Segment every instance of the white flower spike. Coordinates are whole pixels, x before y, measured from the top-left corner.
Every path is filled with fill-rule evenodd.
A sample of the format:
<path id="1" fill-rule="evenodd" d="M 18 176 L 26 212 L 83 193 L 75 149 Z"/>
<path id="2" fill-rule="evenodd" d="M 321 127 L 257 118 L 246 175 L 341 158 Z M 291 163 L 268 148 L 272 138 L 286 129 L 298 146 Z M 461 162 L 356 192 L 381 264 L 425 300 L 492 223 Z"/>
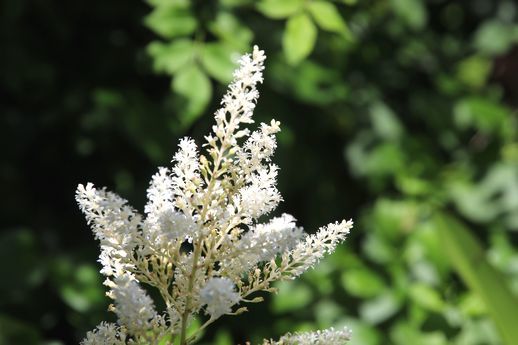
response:
<path id="1" fill-rule="evenodd" d="M 280 129 L 280 123 L 274 120 L 252 132 L 243 126 L 254 122 L 252 116 L 259 94 L 256 85 L 263 82 L 264 52 L 255 47 L 252 54 L 246 54 L 239 61 L 239 67 L 234 73 L 234 79 L 215 114 L 215 123 L 200 153 L 193 139 L 182 138 L 171 168 L 160 167 L 152 179 L 147 192 L 148 200 L 142 216 L 117 195 L 89 184 L 77 186 L 76 199 L 100 246 L 101 273 L 107 277 L 105 283 L 111 290 L 107 293 L 115 301 L 111 309 L 117 314 L 118 324 L 102 323 L 83 340 L 82 345 L 161 344 L 192 344 L 203 329 L 225 314 L 238 314 L 247 308 L 236 306 L 260 300 L 248 297 L 259 291 L 272 291 L 271 283 L 279 280 L 294 279 L 335 249 L 346 237 L 353 225 L 352 220 L 331 223 L 312 235 L 307 235 L 291 215 L 285 214 L 261 224 L 258 219 L 274 210 L 282 199 L 276 186 L 278 167 L 270 161 L 277 145 L 275 135 Z M 263 344 L 344 344 L 351 336 L 347 329 L 339 331 L 331 330 L 287 335 L 277 342 L 267 341 Z M 203 317 L 207 321 L 188 338 L 186 329 L 194 316 Z M 164 310 L 158 311 L 143 285 L 155 290 L 163 300 Z"/>
<path id="2" fill-rule="evenodd" d="M 321 331 L 288 334 L 280 338 L 279 341 L 264 340 L 263 345 L 341 345 L 345 344 L 350 340 L 352 333 L 348 328 L 344 328 L 341 330 L 336 330 L 333 328 Z"/>

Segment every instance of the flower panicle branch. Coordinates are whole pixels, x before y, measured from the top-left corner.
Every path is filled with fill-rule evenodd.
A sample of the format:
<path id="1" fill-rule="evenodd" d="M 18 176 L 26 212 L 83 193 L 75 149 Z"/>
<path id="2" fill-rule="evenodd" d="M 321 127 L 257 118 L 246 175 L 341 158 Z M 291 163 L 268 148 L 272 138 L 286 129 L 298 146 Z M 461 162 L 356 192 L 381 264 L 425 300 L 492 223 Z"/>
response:
<path id="1" fill-rule="evenodd" d="M 273 120 L 268 124 L 263 123 L 253 132 L 244 126 L 254 122 L 252 116 L 259 95 L 257 85 L 263 82 L 264 52 L 255 47 L 253 52 L 242 57 L 228 90 L 215 114 L 215 123 L 210 134 L 205 137 L 202 154 L 192 138 L 181 139 L 171 167 L 160 167 L 151 180 L 147 193 L 148 200 L 142 216 L 122 198 L 90 183 L 78 186 L 75 197 L 100 246 L 101 271 L 106 277 L 105 283 L 114 302 L 111 308 L 119 318 L 117 324 L 102 323 L 83 340 L 82 344 L 141 344 L 156 343 L 159 339 L 184 345 L 192 343 L 200 331 L 222 316 L 239 314 L 247 309 L 238 305 L 260 300 L 247 296 L 259 291 L 273 291 L 271 284 L 275 281 L 295 278 L 314 265 L 326 254 L 331 253 L 346 237 L 352 227 L 352 220 L 331 223 L 312 235 L 306 234 L 292 215 L 284 214 L 262 223 L 259 218 L 272 212 L 282 199 L 276 186 L 278 167 L 270 161 L 277 145 L 275 134 L 280 131 L 279 122 Z M 288 339 L 329 339 L 325 344 L 343 344 L 348 338 L 345 331 L 328 330 L 304 335 L 286 335 L 277 344 L 299 344 Z M 166 310 L 158 311 L 143 285 L 158 289 Z M 187 336 L 187 327 L 194 317 L 207 315 L 207 320 L 194 335 Z"/>

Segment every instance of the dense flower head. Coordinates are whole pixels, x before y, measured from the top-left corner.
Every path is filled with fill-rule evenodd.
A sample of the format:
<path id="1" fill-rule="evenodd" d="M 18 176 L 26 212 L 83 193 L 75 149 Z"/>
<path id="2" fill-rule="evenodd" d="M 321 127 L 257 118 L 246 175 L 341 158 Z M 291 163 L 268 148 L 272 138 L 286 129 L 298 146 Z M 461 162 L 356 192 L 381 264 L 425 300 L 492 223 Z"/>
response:
<path id="1" fill-rule="evenodd" d="M 81 343 L 81 345 L 126 345 L 126 333 L 119 327 L 113 323 L 101 322 L 96 328 L 95 330 L 88 332 L 86 336 Z"/>
<path id="2" fill-rule="evenodd" d="M 157 338 L 167 334 L 182 345 L 191 344 L 194 338 L 187 338 L 186 328 L 195 315 L 208 314 L 209 318 L 198 332 L 223 315 L 243 312 L 247 308 L 234 309 L 240 304 L 256 301 L 247 298 L 258 291 L 273 291 L 271 284 L 276 281 L 295 278 L 312 266 L 344 240 L 352 226 L 352 221 L 343 221 L 329 224 L 312 235 L 306 234 L 291 215 L 285 214 L 262 222 L 263 217 L 274 211 L 282 198 L 276 186 L 279 167 L 271 162 L 277 145 L 275 134 L 280 131 L 280 122 L 273 120 L 268 124 L 262 123 L 257 130 L 251 131 L 244 126 L 254 122 L 252 116 L 259 95 L 257 84 L 262 83 L 265 54 L 255 46 L 253 52 L 242 57 L 227 92 L 214 116 L 215 122 L 200 151 L 192 138 L 181 139 L 171 167 L 160 167 L 151 180 L 147 193 L 148 200 L 142 216 L 122 198 L 90 183 L 77 186 L 76 199 L 96 237 L 100 241 L 102 272 L 107 278 L 105 283 L 110 289 L 108 295 L 114 299 L 113 311 L 118 315 L 118 325 L 103 323 L 87 335 L 82 344 L 157 343 Z M 328 344 L 346 339 L 346 331 L 331 331 L 294 335 L 283 340 L 286 345 L 289 339 L 329 339 Z M 144 288 L 143 283 L 155 289 L 163 300 L 164 310 L 156 310 L 153 301 Z"/>
<path id="3" fill-rule="evenodd" d="M 206 311 L 213 318 L 217 318 L 223 315 L 231 312 L 231 307 L 239 302 L 241 296 L 236 292 L 234 283 L 229 278 L 213 277 L 207 282 L 200 292 L 201 300 L 201 304 L 206 306 Z"/>
<path id="4" fill-rule="evenodd" d="M 127 328 L 133 334 L 145 333 L 151 326 L 153 321 L 157 318 L 157 314 L 155 310 L 153 301 L 132 276 L 128 274 L 121 274 L 114 279 L 110 295 L 115 301 L 115 306 L 114 310 L 118 317 L 119 323 Z"/>
<path id="5" fill-rule="evenodd" d="M 321 331 L 320 330 L 313 332 L 303 332 L 285 335 L 277 341 L 265 341 L 262 345 L 341 345 L 345 344 L 350 340 L 352 333 L 350 329 L 346 328 L 340 330 L 336 330 L 333 328 L 332 328 Z"/>

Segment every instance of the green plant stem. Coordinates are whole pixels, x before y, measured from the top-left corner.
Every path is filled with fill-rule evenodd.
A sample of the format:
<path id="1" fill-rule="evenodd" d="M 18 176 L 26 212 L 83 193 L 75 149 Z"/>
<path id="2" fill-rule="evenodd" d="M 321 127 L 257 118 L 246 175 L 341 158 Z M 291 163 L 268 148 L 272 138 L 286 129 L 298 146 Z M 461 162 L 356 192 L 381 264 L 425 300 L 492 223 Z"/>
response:
<path id="1" fill-rule="evenodd" d="M 194 285 L 194 280 L 198 266 L 198 261 L 202 251 L 203 238 L 200 238 L 195 244 L 192 268 L 188 284 L 188 290 L 186 300 L 185 309 L 182 315 L 180 339 L 180 345 L 187 345 L 189 342 L 186 337 L 187 329 L 187 323 L 190 311 L 191 296 Z M 201 216 L 203 223 L 205 220 L 211 193 L 214 186 L 215 177 L 219 169 L 222 156 L 227 146 L 223 145 L 220 148 L 217 160 L 216 160 L 209 184 L 207 188 L 207 192 L 203 201 L 203 210 Z"/>
<path id="2" fill-rule="evenodd" d="M 184 312 L 182 315 L 181 327 L 180 342 L 181 345 L 187 345 L 186 337 L 187 327 L 187 323 L 190 311 L 191 294 L 193 287 L 194 283 L 194 279 L 198 266 L 198 260 L 200 256 L 201 252 L 201 241 L 198 241 L 197 245 L 196 245 L 194 254 L 193 259 L 193 264 L 191 274 L 189 278 L 188 287 L 188 294 L 186 298 L 186 303 Z"/>
<path id="3" fill-rule="evenodd" d="M 187 344 L 194 340 L 199 334 L 202 331 L 208 326 L 218 319 L 214 318 L 211 317 L 211 318 L 204 323 L 201 327 L 196 330 L 194 334 L 193 334 L 186 340 Z"/>

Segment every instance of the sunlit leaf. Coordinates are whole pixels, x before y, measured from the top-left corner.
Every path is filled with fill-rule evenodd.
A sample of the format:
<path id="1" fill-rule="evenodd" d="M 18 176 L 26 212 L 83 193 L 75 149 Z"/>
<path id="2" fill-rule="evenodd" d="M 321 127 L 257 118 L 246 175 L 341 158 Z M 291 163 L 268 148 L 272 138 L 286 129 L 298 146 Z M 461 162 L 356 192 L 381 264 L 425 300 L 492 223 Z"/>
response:
<path id="1" fill-rule="evenodd" d="M 465 84 L 471 87 L 476 88 L 480 88 L 485 85 L 487 79 L 492 68 L 492 63 L 488 59 L 478 55 L 474 55 L 467 58 L 461 61 L 458 66 L 457 73 L 459 79 Z"/>
<path id="2" fill-rule="evenodd" d="M 383 322 L 397 313 L 401 306 L 402 301 L 397 298 L 395 293 L 391 291 L 385 291 L 384 293 L 372 299 L 365 301 L 360 307 L 360 314 L 363 319 L 373 324 L 377 324 Z"/>
<path id="3" fill-rule="evenodd" d="M 439 331 L 431 332 L 424 332 L 420 330 L 414 325 L 410 323 L 399 322 L 396 326 L 392 328 L 390 333 L 390 337 L 393 343 L 400 345 L 413 345 L 417 344 L 422 345 L 445 345 L 449 344 L 446 338 L 445 334 Z"/>
<path id="4" fill-rule="evenodd" d="M 197 22 L 195 18 L 188 9 L 175 7 L 156 7 L 145 19 L 145 23 L 147 26 L 158 34 L 165 38 L 171 38 L 188 35 L 193 33 L 197 26 Z"/>
<path id="5" fill-rule="evenodd" d="M 413 301 L 422 307 L 431 311 L 437 312 L 441 312 L 444 308 L 445 304 L 439 293 L 431 287 L 425 284 L 417 283 L 410 286 L 410 296 Z"/>
<path id="6" fill-rule="evenodd" d="M 518 31 L 515 26 L 509 24 L 499 20 L 489 20 L 480 26 L 475 34 L 474 41 L 475 46 L 483 53 L 491 56 L 505 53 L 511 47 L 513 43 L 518 42 Z"/>
<path id="7" fill-rule="evenodd" d="M 470 97 L 461 100 L 457 103 L 454 110 L 455 122 L 461 128 L 475 127 L 485 133 L 496 133 L 505 138 L 510 137 L 513 133 L 513 129 L 510 123 L 509 110 L 503 105 L 490 99 L 482 97 Z"/>
<path id="8" fill-rule="evenodd" d="M 73 267 L 71 263 L 64 260 L 64 257 L 59 264 L 60 269 L 56 273 L 56 277 L 59 284 L 59 290 L 61 297 L 67 305 L 79 312 L 85 312 L 97 307 L 105 303 L 105 291 L 101 283 L 101 279 L 97 269 L 92 265 L 83 264 L 78 267 Z"/>
<path id="9" fill-rule="evenodd" d="M 319 292 L 320 296 L 328 295 L 333 292 L 334 285 L 332 279 L 332 272 L 338 268 L 333 264 L 331 260 L 325 260 L 319 263 L 319 270 L 311 270 L 307 271 L 304 275 L 304 280 L 314 286 Z M 332 253 L 332 257 L 340 253 Z"/>
<path id="10" fill-rule="evenodd" d="M 505 345 L 514 345 L 518 336 L 518 298 L 509 289 L 506 281 L 502 275 L 489 264 L 485 257 L 485 252 L 477 240 L 464 225 L 450 216 L 443 214 L 436 214 L 436 220 L 437 228 L 443 241 L 444 249 L 451 259 L 455 268 L 464 281 L 473 291 L 479 295 L 484 302 L 488 311 L 500 332 Z"/>
<path id="11" fill-rule="evenodd" d="M 349 40 L 352 40 L 352 35 L 347 26 L 345 21 L 340 14 L 334 4 L 326 1 L 313 1 L 308 4 L 308 9 L 318 26 L 324 30 L 340 34 L 345 38 Z"/>
<path id="12" fill-rule="evenodd" d="M 307 57 L 312 51 L 314 47 L 317 35 L 317 30 L 314 24 L 308 15 L 301 13 L 289 18 L 283 35 L 283 50 L 288 62 L 293 65 L 297 64 Z"/>
<path id="13" fill-rule="evenodd" d="M 280 19 L 288 17 L 296 13 L 302 9 L 304 2 L 303 0 L 281 0 L 283 1 L 275 0 L 263 0 L 257 3 L 257 8 L 261 13 L 270 18 L 275 19 Z"/>
<path id="14" fill-rule="evenodd" d="M 351 319 L 347 319 L 344 323 L 348 327 L 353 330 L 354 334 L 350 342 L 346 343 L 349 345 L 382 345 L 386 343 L 382 340 L 384 337 L 380 331 L 376 328 L 363 321 Z"/>
<path id="15" fill-rule="evenodd" d="M 231 335 L 228 331 L 224 330 L 220 330 L 217 334 L 214 343 L 214 345 L 233 345 L 234 343 L 233 339 Z"/>
<path id="16" fill-rule="evenodd" d="M 215 19 L 208 24 L 210 30 L 215 35 L 226 43 L 242 51 L 246 50 L 248 49 L 254 35 L 251 29 L 241 23 L 235 15 L 229 12 L 224 11 L 218 13 Z M 226 58 L 232 57 L 230 56 Z"/>
<path id="17" fill-rule="evenodd" d="M 256 0 L 220 0 L 220 2 L 223 6 L 230 7 L 237 7 L 250 4 L 252 2 Z"/>
<path id="18" fill-rule="evenodd" d="M 194 335 L 200 327 L 201 325 L 200 319 L 197 317 L 193 317 L 187 328 L 186 336 L 188 338 Z M 180 337 L 177 336 L 173 344 L 176 345 L 180 345 Z M 204 331 L 202 331 L 201 334 L 198 334 L 199 337 L 203 336 Z"/>
<path id="19" fill-rule="evenodd" d="M 478 294 L 469 292 L 460 300 L 459 307 L 460 310 L 467 315 L 478 317 L 482 316 L 487 314 L 487 309 L 484 302 Z"/>
<path id="20" fill-rule="evenodd" d="M 427 13 L 426 8 L 422 0 L 391 0 L 392 5 L 394 10 L 397 15 L 407 23 L 407 25 L 415 29 L 419 29 L 423 28 L 427 21 Z"/>
<path id="21" fill-rule="evenodd" d="M 372 147 L 372 138 L 364 137 L 351 144 L 346 150 L 346 156 L 350 164 L 352 172 L 359 175 L 369 175 L 373 179 L 376 177 L 392 176 L 402 171 L 404 166 L 405 152 L 401 149 L 397 143 L 388 142 Z"/>
<path id="22" fill-rule="evenodd" d="M 516 229 L 515 216 L 518 209 L 518 167 L 514 164 L 509 164 L 501 163 L 499 164 L 494 164 L 485 176 L 476 184 L 460 181 L 452 181 L 449 191 L 452 198 L 460 212 L 465 216 L 472 220 L 479 222 L 488 222 L 494 219 L 498 218 L 504 221 L 510 229 Z"/>
<path id="23" fill-rule="evenodd" d="M 363 251 L 368 257 L 370 259 L 377 263 L 384 264 L 396 259 L 396 251 L 389 241 L 387 241 L 378 235 L 372 234 L 368 234 L 363 244 Z"/>
<path id="24" fill-rule="evenodd" d="M 388 140 L 393 140 L 397 139 L 401 136 L 403 132 L 403 128 L 396 114 L 385 104 L 381 102 L 377 102 L 371 106 L 370 110 L 370 114 L 373 127 L 374 131 L 381 137 Z"/>
<path id="25" fill-rule="evenodd" d="M 303 308 L 310 302 L 312 297 L 312 293 L 308 286 L 299 283 L 291 282 L 281 282 L 276 285 L 279 291 L 275 296 L 272 307 L 274 311 L 278 313 L 297 310 Z"/>
<path id="26" fill-rule="evenodd" d="M 212 95 L 212 86 L 210 80 L 202 70 L 195 64 L 191 64 L 178 72 L 173 80 L 173 90 L 186 99 L 186 105 L 183 112 L 180 116 L 182 123 L 187 126 L 197 119 L 205 109 Z"/>
<path id="27" fill-rule="evenodd" d="M 190 62 L 193 58 L 193 42 L 186 39 L 173 40 L 171 43 L 154 42 L 149 45 L 147 49 L 149 53 L 153 58 L 153 67 L 158 72 L 165 72 L 169 74 L 174 74 L 181 68 Z"/>
<path id="28" fill-rule="evenodd" d="M 227 84 L 232 78 L 232 73 L 236 66 L 232 61 L 231 57 L 239 54 L 239 52 L 223 44 L 217 43 L 209 43 L 204 45 L 201 54 L 201 61 L 203 66 L 208 73 L 222 83 Z"/>
<path id="29" fill-rule="evenodd" d="M 172 339 L 172 335 L 171 334 L 167 334 L 161 338 L 158 342 L 158 345 L 169 345 Z"/>
<path id="30" fill-rule="evenodd" d="M 344 308 L 337 303 L 331 300 L 326 299 L 319 301 L 315 308 L 315 317 L 319 324 L 323 326 L 320 327 L 328 327 L 328 325 L 335 323 L 340 316 L 344 314 Z"/>
<path id="31" fill-rule="evenodd" d="M 381 278 L 376 274 L 366 268 L 360 269 L 353 269 L 343 273 L 341 279 L 342 285 L 347 292 L 354 296 L 366 298 L 377 296 L 379 294 L 384 290 L 385 284 Z"/>
<path id="32" fill-rule="evenodd" d="M 486 344 L 497 345 L 501 345 L 502 342 L 493 322 L 490 319 L 484 318 L 480 319 L 474 319 L 464 323 L 460 332 L 453 342 L 456 345 Z"/>
<path id="33" fill-rule="evenodd" d="M 154 6 L 159 7 L 167 7 L 184 8 L 188 8 L 190 5 L 191 0 L 146 0 L 146 2 Z"/>

